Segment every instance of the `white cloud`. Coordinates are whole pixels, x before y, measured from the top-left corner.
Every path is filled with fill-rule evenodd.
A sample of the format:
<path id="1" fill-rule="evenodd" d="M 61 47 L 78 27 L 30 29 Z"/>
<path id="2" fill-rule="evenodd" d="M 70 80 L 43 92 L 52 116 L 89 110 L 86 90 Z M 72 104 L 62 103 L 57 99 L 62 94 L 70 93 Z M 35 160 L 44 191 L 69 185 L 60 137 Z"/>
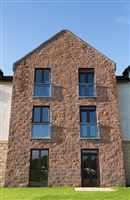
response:
<path id="1" fill-rule="evenodd" d="M 120 16 L 116 18 L 115 22 L 118 24 L 126 25 L 130 25 L 130 21 L 129 17 L 124 16 Z"/>

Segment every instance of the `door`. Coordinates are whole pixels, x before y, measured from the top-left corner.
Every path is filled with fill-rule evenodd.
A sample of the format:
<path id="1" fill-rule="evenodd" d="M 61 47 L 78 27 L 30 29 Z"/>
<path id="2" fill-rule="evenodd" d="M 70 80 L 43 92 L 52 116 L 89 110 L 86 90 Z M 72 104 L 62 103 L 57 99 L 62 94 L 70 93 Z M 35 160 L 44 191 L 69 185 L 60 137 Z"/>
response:
<path id="1" fill-rule="evenodd" d="M 31 184 L 29 184 L 30 186 L 43 187 L 48 186 L 48 154 L 49 154 L 47 149 L 33 149 L 35 150 L 31 150 L 31 154 L 30 167 L 30 179 L 29 183 Z"/>
<path id="2" fill-rule="evenodd" d="M 99 169 L 98 154 L 98 150 L 90 150 L 84 149 L 82 150 L 81 151 L 81 173 L 82 183 L 82 187 L 95 187 L 99 186 Z"/>

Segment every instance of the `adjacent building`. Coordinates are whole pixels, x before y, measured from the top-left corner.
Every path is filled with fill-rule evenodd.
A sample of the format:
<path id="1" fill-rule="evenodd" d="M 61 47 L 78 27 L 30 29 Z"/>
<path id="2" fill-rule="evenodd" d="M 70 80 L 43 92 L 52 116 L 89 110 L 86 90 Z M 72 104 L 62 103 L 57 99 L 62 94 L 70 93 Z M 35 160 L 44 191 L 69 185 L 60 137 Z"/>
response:
<path id="1" fill-rule="evenodd" d="M 12 76 L 4 76 L 3 72 L 0 69 L 0 185 L 4 185 L 5 177 L 6 161 L 7 155 L 8 143 L 9 127 L 10 117 L 11 105 L 12 87 Z"/>
<path id="2" fill-rule="evenodd" d="M 124 156 L 124 160 L 126 176 L 126 184 L 129 185 L 130 185 L 130 66 L 128 66 L 124 71 L 122 75 L 123 76 L 117 76 L 117 80 L 118 98 L 119 103 L 120 119 L 122 133 L 123 143 Z"/>
<path id="3" fill-rule="evenodd" d="M 119 119 L 116 84 L 115 69 L 115 63 L 91 46 L 69 31 L 63 30 L 31 52 L 19 60 L 14 65 L 14 70 L 12 98 L 12 104 L 10 126 L 8 150 L 6 171 L 5 186 L 60 186 L 66 185 L 71 186 L 84 186 L 88 187 L 101 186 L 125 185 L 125 176 L 122 138 Z"/>

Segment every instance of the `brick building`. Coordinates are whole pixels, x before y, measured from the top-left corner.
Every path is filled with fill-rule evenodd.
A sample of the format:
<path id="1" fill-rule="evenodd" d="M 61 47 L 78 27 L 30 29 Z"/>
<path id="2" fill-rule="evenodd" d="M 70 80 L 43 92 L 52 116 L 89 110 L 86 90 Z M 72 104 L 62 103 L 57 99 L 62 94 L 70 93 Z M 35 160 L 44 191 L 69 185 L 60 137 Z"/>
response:
<path id="1" fill-rule="evenodd" d="M 63 30 L 15 63 L 14 66 L 14 73 L 10 129 L 5 184 L 7 186 L 59 186 L 63 185 L 76 186 L 103 186 L 124 185 L 125 181 L 122 142 L 117 103 L 116 78 L 115 75 L 115 64 L 108 58 L 87 43 L 82 40 L 69 31 Z"/>

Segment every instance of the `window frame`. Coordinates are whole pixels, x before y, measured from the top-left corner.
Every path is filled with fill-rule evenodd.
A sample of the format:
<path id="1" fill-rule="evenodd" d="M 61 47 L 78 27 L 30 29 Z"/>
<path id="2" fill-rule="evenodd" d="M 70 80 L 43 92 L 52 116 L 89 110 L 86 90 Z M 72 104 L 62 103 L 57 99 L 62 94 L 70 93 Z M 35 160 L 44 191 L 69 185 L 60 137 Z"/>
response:
<path id="1" fill-rule="evenodd" d="M 78 68 L 78 94 L 79 98 L 82 98 L 80 99 L 85 98 L 95 98 L 96 97 L 95 84 L 95 72 L 94 68 Z M 91 72 L 92 70 L 93 74 L 93 83 L 84 83 L 80 82 L 80 73 L 85 73 L 86 71 L 86 73 L 90 71 Z M 91 84 L 93 87 L 93 95 L 89 95 L 91 96 L 88 95 L 85 95 L 81 96 L 80 93 L 80 86 L 88 86 L 88 88 Z"/>
<path id="2" fill-rule="evenodd" d="M 51 78 L 51 68 L 47 67 L 45 68 L 35 68 L 34 71 L 34 82 L 33 93 L 33 97 L 36 98 L 46 98 L 51 97 L 52 93 Z M 35 86 L 38 86 L 36 85 L 49 86 L 49 95 L 47 96 L 43 95 L 41 96 L 37 95 L 36 97 L 35 92 Z M 37 82 L 36 79 L 36 71 L 37 71 L 40 70 L 42 71 L 42 81 L 41 82 Z M 44 80 L 44 72 L 43 74 L 44 70 L 48 70 L 49 72 L 49 82 L 48 83 L 44 83 L 43 78 Z"/>
<path id="3" fill-rule="evenodd" d="M 81 105 L 79 108 L 79 127 L 80 125 L 79 131 L 79 135 L 80 139 L 91 140 L 100 139 L 99 132 L 99 130 L 97 118 L 97 114 L 96 105 Z M 86 125 L 89 124 L 90 126 L 90 121 L 88 124 L 87 120 L 88 121 L 87 119 L 89 111 L 89 109 L 88 110 L 86 109 L 91 107 L 93 107 L 93 109 L 90 109 L 90 111 L 95 111 L 95 123 L 94 124 L 96 128 L 96 136 L 95 137 L 91 137 L 91 133 L 90 136 L 84 137 L 81 135 L 81 124 L 83 124 L 81 121 L 81 111 L 84 110 L 84 111 L 87 110 L 86 113 Z M 90 114 L 89 115 L 90 117 Z"/>
<path id="4" fill-rule="evenodd" d="M 33 112 L 32 119 L 32 123 L 45 124 L 43 123 L 50 123 L 50 119 L 49 121 L 50 117 L 50 106 L 33 106 Z M 41 108 L 40 113 L 40 121 L 38 122 L 34 121 L 34 112 L 35 108 Z M 43 108 L 48 108 L 48 121 L 45 121 L 45 122 L 42 120 L 43 112 Z"/>
<path id="5" fill-rule="evenodd" d="M 46 105 L 45 106 L 41 105 L 43 106 L 33 106 L 32 113 L 32 127 L 33 129 L 33 125 L 44 125 L 42 126 L 46 125 L 50 126 L 49 127 L 50 132 L 49 132 L 47 137 L 42 137 L 34 138 L 32 135 L 32 128 L 31 131 L 31 139 L 34 140 L 39 140 L 50 139 L 51 138 L 51 134 L 50 121 L 50 106 Z M 35 108 L 41 108 L 40 113 L 40 121 L 39 122 L 35 122 L 34 119 L 34 112 Z M 43 108 L 48 108 L 48 121 L 44 121 L 46 122 L 42 121 Z"/>

